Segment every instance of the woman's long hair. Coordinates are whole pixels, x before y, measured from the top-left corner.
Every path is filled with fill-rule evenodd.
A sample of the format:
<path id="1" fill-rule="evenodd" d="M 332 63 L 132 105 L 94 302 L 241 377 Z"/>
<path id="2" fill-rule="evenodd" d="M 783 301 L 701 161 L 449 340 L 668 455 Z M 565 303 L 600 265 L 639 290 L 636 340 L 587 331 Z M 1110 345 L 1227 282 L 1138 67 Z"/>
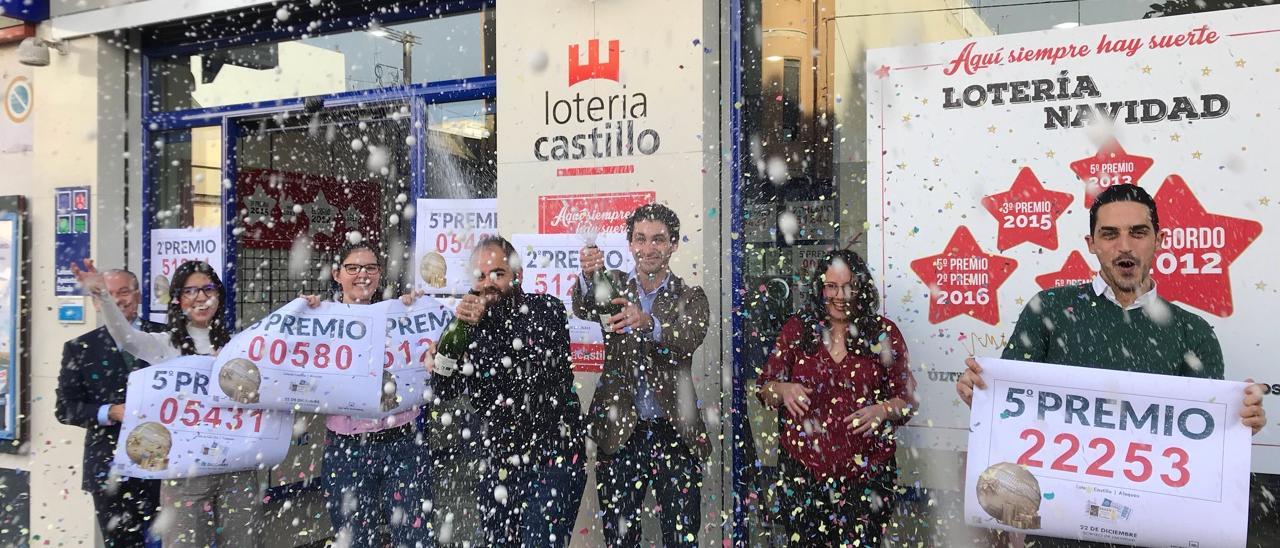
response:
<path id="1" fill-rule="evenodd" d="M 210 322 L 210 343 L 215 350 L 222 348 L 229 342 L 230 337 L 222 310 L 227 305 L 225 288 L 215 270 L 207 263 L 199 261 L 190 261 L 180 265 L 175 272 L 170 287 L 170 300 L 168 308 L 168 330 L 171 344 L 180 351 L 183 356 L 196 354 L 195 344 L 188 331 L 188 319 L 181 306 L 181 293 L 188 277 L 197 273 L 207 275 L 215 287 L 218 300 L 218 311 Z"/>
<path id="2" fill-rule="evenodd" d="M 378 247 L 366 241 L 362 241 L 358 243 L 345 243 L 333 256 L 332 272 L 336 274 L 350 255 L 359 250 L 366 250 L 373 254 L 380 267 L 384 266 L 383 255 Z M 368 304 L 372 304 L 383 300 L 383 293 L 385 289 L 387 273 L 385 269 L 380 272 L 378 286 L 372 294 Z M 330 295 L 338 302 L 342 302 L 342 287 L 334 278 L 331 283 Z"/>
<path id="3" fill-rule="evenodd" d="M 856 252 L 849 250 L 833 250 L 823 257 L 814 269 L 810 283 L 810 304 L 800 311 L 799 316 L 806 326 L 809 336 L 803 342 L 802 350 L 811 354 L 819 351 L 823 330 L 831 328 L 826 308 L 827 300 L 823 291 L 826 271 L 834 264 L 843 263 L 852 272 L 852 292 L 849 311 L 850 323 L 854 330 L 853 336 L 846 338 L 846 347 L 850 353 L 855 353 L 858 349 L 873 346 L 884 331 L 882 317 L 878 314 L 879 296 L 866 263 Z"/>

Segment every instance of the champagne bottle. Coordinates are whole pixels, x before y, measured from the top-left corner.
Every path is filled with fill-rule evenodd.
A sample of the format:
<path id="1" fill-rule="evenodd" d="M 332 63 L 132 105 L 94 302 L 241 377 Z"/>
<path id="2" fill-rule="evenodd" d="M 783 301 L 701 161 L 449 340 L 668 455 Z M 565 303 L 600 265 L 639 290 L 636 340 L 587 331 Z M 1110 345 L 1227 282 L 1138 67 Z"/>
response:
<path id="1" fill-rule="evenodd" d="M 469 326 L 459 318 L 455 316 L 445 329 L 437 343 L 434 370 L 434 374 L 445 376 L 450 376 L 458 370 L 458 366 L 470 345 Z M 473 291 L 469 293 L 476 296 L 477 292 Z"/>
<path id="2" fill-rule="evenodd" d="M 605 332 L 609 332 L 610 317 L 621 312 L 623 306 L 612 302 L 614 298 L 622 297 L 622 293 L 615 285 L 612 278 L 605 269 L 601 269 L 592 274 L 592 284 L 600 322 Z"/>

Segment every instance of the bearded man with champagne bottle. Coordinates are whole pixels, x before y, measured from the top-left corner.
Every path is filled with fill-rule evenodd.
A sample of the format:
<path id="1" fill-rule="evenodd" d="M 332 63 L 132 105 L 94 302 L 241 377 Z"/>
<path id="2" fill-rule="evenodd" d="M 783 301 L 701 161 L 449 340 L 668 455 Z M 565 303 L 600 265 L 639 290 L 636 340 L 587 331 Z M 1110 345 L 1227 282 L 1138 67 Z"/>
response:
<path id="1" fill-rule="evenodd" d="M 631 272 L 605 269 L 603 252 L 589 240 L 579 254 L 583 271 L 572 295 L 575 316 L 602 323 L 606 348 L 605 362 L 587 416 L 589 436 L 597 446 L 597 484 L 605 535 L 608 546 L 638 546 L 640 542 L 640 509 L 648 490 L 656 491 L 664 546 L 696 546 L 700 525 L 702 468 L 711 451 L 692 381 L 692 356 L 706 336 L 709 313 L 708 301 L 702 288 L 688 285 L 670 271 L 670 261 L 679 244 L 679 219 L 673 210 L 659 204 L 648 204 L 637 208 L 627 220 L 627 239 L 637 267 Z"/>
<path id="2" fill-rule="evenodd" d="M 471 293 L 462 297 L 457 307 L 455 320 L 446 328 L 435 349 L 432 368 L 435 393 L 443 400 L 465 393 L 480 416 L 484 431 L 463 437 L 484 447 L 488 458 L 484 464 L 478 499 L 484 522 L 485 546 L 565 546 L 569 542 L 586 479 L 584 445 L 579 398 L 573 389 L 566 311 L 562 302 L 550 295 L 524 293 L 520 287 L 522 261 L 508 240 L 497 236 L 483 239 L 472 252 L 471 267 L 476 276 Z"/>

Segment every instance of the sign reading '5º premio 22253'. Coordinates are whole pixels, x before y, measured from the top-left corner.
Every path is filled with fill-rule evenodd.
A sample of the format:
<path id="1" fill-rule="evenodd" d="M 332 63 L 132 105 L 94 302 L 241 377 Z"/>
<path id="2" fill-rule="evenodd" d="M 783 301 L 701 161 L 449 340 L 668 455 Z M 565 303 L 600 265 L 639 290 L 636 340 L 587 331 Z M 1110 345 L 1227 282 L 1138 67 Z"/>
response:
<path id="1" fill-rule="evenodd" d="M 965 491 L 966 523 L 1037 535 L 1144 546 L 1244 546 L 1247 529 L 1251 431 L 1240 420 L 1245 383 L 980 358 L 987 389 L 975 391 L 972 406 Z"/>

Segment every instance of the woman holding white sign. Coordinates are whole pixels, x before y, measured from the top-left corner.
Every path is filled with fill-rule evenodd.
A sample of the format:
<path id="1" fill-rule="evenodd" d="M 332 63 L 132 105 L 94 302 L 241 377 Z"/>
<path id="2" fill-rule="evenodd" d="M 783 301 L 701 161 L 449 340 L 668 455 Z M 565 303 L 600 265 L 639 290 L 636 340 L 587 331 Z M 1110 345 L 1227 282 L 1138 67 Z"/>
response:
<path id="1" fill-rule="evenodd" d="M 382 546 L 379 531 L 388 524 L 394 546 L 430 546 L 434 543 L 431 524 L 431 463 L 424 436 L 419 436 L 414 424 L 421 411 L 418 407 L 383 418 L 358 418 L 332 414 L 326 418 L 327 436 L 323 460 L 323 479 L 332 526 L 339 539 L 349 539 L 351 547 Z M 379 256 L 369 244 L 347 244 L 337 253 L 331 276 L 342 290 L 335 300 L 350 305 L 366 305 L 380 300 L 382 267 Z M 313 295 L 304 296 L 312 308 L 320 305 L 321 297 Z"/>
<path id="2" fill-rule="evenodd" d="M 896 324 L 878 314 L 878 295 L 863 259 L 851 251 L 840 250 L 828 253 L 816 267 L 811 286 L 812 303 L 787 321 L 757 382 L 761 402 L 780 411 L 780 445 L 777 489 L 786 537 L 801 545 L 834 545 L 858 538 L 863 546 L 877 546 L 892 510 L 897 471 L 891 426 L 906 423 L 914 409 L 913 380 L 907 365 L 907 348 Z"/>
<path id="3" fill-rule="evenodd" d="M 225 298 L 225 289 L 216 272 L 207 263 L 196 261 L 185 262 L 175 270 L 171 285 L 167 329 L 160 333 L 148 333 L 140 330 L 127 320 L 111 298 L 105 298 L 105 282 L 91 260 L 85 259 L 83 271 L 73 264 L 71 268 L 82 286 L 92 295 L 110 334 L 120 348 L 137 358 L 155 364 L 186 355 L 215 355 L 230 339 L 221 311 Z M 161 484 L 161 516 L 156 527 L 165 546 L 208 546 L 216 540 L 219 546 L 259 546 L 262 503 L 256 471 L 250 470 L 166 481 Z"/>

